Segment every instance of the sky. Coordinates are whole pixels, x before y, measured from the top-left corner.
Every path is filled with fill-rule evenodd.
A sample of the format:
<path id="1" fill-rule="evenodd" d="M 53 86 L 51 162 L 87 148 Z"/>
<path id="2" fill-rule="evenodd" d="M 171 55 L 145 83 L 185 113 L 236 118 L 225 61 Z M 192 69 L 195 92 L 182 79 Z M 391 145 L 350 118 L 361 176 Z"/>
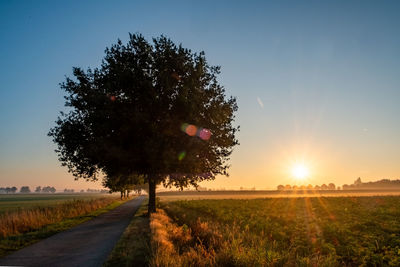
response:
<path id="1" fill-rule="evenodd" d="M 237 189 L 242 188 L 273 189 L 280 184 L 320 184 L 333 182 L 337 185 L 350 184 L 359 176 L 364 181 L 400 178 L 400 16 L 400 2 L 396 1 L 0 1 L 0 8 L 0 151 L 0 186 L 54 186 L 59 190 L 66 188 L 101 188 L 101 184 L 75 180 L 58 161 L 51 138 L 46 135 L 64 107 L 64 93 L 58 85 L 72 74 L 72 67 L 99 67 L 105 49 L 120 39 L 127 42 L 129 32 L 142 34 L 149 39 L 163 34 L 193 51 L 204 51 L 210 64 L 222 66 L 219 81 L 226 89 L 226 94 L 237 97 L 239 109 L 234 123 L 242 128 L 238 135 L 240 146 L 236 147 L 231 157 L 230 177 L 221 176 L 210 182 L 203 182 L 201 186 L 218 189 Z M 291 171 L 296 164 L 303 164 L 310 172 L 304 181 L 295 179 Z"/>

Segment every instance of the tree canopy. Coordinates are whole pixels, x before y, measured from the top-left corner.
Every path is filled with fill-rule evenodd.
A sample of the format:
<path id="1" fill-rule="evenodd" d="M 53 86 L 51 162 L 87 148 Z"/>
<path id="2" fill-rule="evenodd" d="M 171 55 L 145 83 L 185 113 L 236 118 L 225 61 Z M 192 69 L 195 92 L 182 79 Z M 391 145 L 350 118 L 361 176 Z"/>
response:
<path id="1" fill-rule="evenodd" d="M 197 53 L 176 44 L 163 35 L 148 42 L 141 34 L 130 34 L 126 45 L 120 41 L 105 50 L 105 56 L 99 68 L 84 70 L 80 68 L 73 68 L 74 79 L 67 77 L 65 82 L 60 84 L 67 94 L 65 98 L 69 112 L 62 113 L 49 133 L 58 147 L 56 151 L 62 164 L 77 178 L 96 180 L 99 173 L 104 173 L 107 179 L 124 179 L 129 182 L 132 175 L 143 176 L 149 185 L 149 212 L 155 211 L 155 185 L 162 182 L 167 186 L 185 187 L 189 185 L 197 186 L 200 181 L 214 179 L 217 174 L 227 175 L 228 161 L 234 146 L 239 143 L 235 136 L 239 128 L 233 125 L 237 106 L 235 97 L 226 97 L 224 87 L 218 83 L 217 77 L 220 72 L 220 67 L 208 65 L 204 52 Z"/>

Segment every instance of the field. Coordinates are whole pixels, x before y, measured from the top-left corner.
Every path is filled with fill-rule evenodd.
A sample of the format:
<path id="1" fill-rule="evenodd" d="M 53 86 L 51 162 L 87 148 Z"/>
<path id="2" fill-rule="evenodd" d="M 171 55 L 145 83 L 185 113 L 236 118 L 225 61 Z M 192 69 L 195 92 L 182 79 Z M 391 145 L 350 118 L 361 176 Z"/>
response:
<path id="1" fill-rule="evenodd" d="M 47 207 L 52 206 L 71 200 L 86 200 L 98 198 L 111 197 L 111 195 L 107 194 L 0 194 L 0 214 L 5 212 L 9 212 L 17 210 L 34 208 L 37 207 Z"/>
<path id="2" fill-rule="evenodd" d="M 374 197 L 323 197 L 244 199 L 175 201 L 161 202 L 159 211 L 150 219 L 152 256 L 149 263 L 154 266 L 323 266 L 400 266 L 400 196 L 376 196 Z"/>
<path id="3" fill-rule="evenodd" d="M 189 200 L 214 199 L 246 199 L 269 198 L 315 197 L 347 197 L 351 196 L 355 197 L 364 196 L 400 196 L 400 190 L 393 189 L 395 190 L 302 190 L 288 191 L 266 190 L 242 190 L 206 191 L 166 191 L 158 193 L 158 197 L 164 202 L 166 201 Z"/>
<path id="4" fill-rule="evenodd" d="M 98 194 L 88 195 L 80 195 L 76 194 L 66 195 L 62 194 L 42 195 L 17 195 L 2 195 L 0 198 L 0 257 L 59 232 L 64 231 L 76 225 L 84 222 L 94 217 L 111 210 L 124 202 L 119 200 L 119 196 Z"/>

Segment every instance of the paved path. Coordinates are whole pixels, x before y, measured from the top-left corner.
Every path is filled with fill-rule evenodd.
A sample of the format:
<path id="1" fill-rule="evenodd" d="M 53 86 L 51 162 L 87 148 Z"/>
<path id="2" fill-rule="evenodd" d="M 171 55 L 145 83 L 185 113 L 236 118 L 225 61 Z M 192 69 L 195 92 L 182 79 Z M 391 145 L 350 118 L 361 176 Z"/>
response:
<path id="1" fill-rule="evenodd" d="M 48 266 L 101 266 L 115 246 L 121 235 L 129 224 L 134 214 L 142 202 L 145 196 L 140 196 L 112 210 L 93 219 L 68 230 L 57 234 L 30 246 L 24 248 L 10 255 L 0 259 L 0 265 L 17 266 L 39 266 L 43 267 Z"/>

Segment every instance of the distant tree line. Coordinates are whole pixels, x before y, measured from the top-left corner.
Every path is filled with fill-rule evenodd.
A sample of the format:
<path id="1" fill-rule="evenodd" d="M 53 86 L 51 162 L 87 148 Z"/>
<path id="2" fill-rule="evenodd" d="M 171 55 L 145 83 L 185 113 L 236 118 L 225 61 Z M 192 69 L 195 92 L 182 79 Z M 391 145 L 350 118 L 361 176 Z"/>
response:
<path id="1" fill-rule="evenodd" d="M 329 183 L 328 185 L 324 184 L 320 185 L 316 185 L 314 186 L 310 184 L 306 186 L 307 185 L 296 186 L 298 185 L 293 185 L 293 186 L 288 184 L 284 186 L 285 185 L 278 185 L 277 188 L 278 191 L 298 190 L 339 190 L 340 188 L 339 186 L 337 189 L 334 183 Z"/>
<path id="2" fill-rule="evenodd" d="M 34 193 L 55 193 L 56 191 L 57 190 L 53 187 L 48 186 L 41 188 L 43 187 L 39 186 L 34 190 Z M 7 194 L 11 193 L 12 194 L 17 193 L 18 189 L 14 186 L 15 187 L 1 187 L 0 190 L 0 194 Z M 32 192 L 29 186 L 22 186 L 19 191 L 19 193 L 25 194 L 29 193 L 33 193 Z"/>
<path id="3" fill-rule="evenodd" d="M 343 186 L 343 190 L 349 190 L 368 189 L 400 189 L 400 180 L 398 179 L 396 180 L 384 179 L 372 182 L 362 182 L 360 177 L 354 181 L 354 183 L 349 185 L 345 184 Z"/>
<path id="4" fill-rule="evenodd" d="M 34 193 L 56 193 L 56 189 L 55 187 L 47 186 L 38 186 L 34 189 L 36 190 L 31 190 L 29 186 L 22 186 L 19 191 L 19 193 L 25 194 Z M 18 188 L 14 186 L 12 187 L 0 187 L 0 194 L 14 194 L 18 192 Z M 83 193 L 99 193 L 103 194 L 110 193 L 110 190 L 106 189 L 90 189 L 88 188 L 87 190 L 83 190 L 83 189 L 78 192 Z M 65 193 L 75 193 L 75 189 L 70 189 L 66 188 L 62 191 Z M 132 188 L 132 189 L 138 193 L 139 193 L 136 187 Z"/>
<path id="5" fill-rule="evenodd" d="M 45 187 L 37 186 L 35 190 L 35 193 L 55 193 L 56 191 L 56 189 L 54 187 L 46 186 Z"/>
<path id="6" fill-rule="evenodd" d="M 7 194 L 12 193 L 12 194 L 17 192 L 17 188 L 15 186 L 13 187 L 0 187 L 0 194 Z"/>
<path id="7" fill-rule="evenodd" d="M 65 188 L 64 191 L 64 193 L 74 193 L 75 190 L 73 189 L 69 189 Z"/>

